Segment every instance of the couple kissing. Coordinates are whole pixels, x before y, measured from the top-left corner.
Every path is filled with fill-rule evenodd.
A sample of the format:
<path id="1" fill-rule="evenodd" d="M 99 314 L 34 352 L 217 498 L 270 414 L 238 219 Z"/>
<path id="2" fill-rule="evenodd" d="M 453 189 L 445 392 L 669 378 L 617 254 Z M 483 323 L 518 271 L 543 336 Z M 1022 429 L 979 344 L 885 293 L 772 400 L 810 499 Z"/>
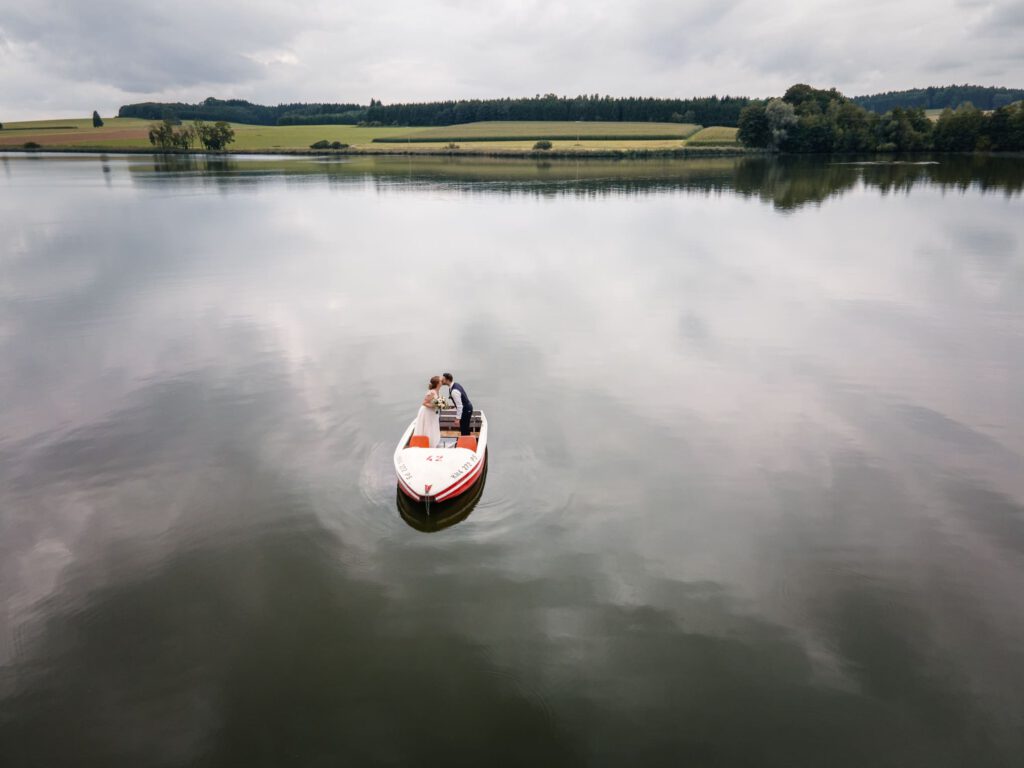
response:
<path id="1" fill-rule="evenodd" d="M 440 418 L 440 410 L 454 406 L 462 435 L 470 435 L 473 406 L 463 386 L 455 382 L 452 373 L 445 373 L 440 376 L 431 377 L 428 390 L 424 396 L 416 420 L 413 435 L 427 435 L 431 447 L 438 447 L 441 441 Z M 449 387 L 450 401 L 441 397 L 441 385 Z"/>

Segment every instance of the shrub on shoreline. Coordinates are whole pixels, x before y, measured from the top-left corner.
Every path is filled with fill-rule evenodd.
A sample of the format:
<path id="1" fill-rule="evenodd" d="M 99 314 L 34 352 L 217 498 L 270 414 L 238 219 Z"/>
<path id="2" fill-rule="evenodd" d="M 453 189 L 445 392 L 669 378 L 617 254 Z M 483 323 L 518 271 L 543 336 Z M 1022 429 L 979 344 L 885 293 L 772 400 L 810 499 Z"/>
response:
<path id="1" fill-rule="evenodd" d="M 323 140 L 319 140 L 310 145 L 310 149 L 323 150 L 328 149 L 341 150 L 349 148 L 349 144 L 338 141 L 332 141 L 324 139 Z"/>

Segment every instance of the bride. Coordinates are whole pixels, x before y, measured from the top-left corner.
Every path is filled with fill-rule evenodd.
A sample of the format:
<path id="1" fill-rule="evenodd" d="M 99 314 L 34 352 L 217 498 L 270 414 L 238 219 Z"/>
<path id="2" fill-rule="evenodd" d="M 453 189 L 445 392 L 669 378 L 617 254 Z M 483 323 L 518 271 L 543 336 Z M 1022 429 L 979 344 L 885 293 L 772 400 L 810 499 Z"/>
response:
<path id="1" fill-rule="evenodd" d="M 415 435 L 427 435 L 431 447 L 437 447 L 440 442 L 440 434 L 439 413 L 434 407 L 434 400 L 440 398 L 441 377 L 437 376 L 432 376 L 429 382 L 429 391 L 425 394 L 417 416 L 413 433 Z"/>

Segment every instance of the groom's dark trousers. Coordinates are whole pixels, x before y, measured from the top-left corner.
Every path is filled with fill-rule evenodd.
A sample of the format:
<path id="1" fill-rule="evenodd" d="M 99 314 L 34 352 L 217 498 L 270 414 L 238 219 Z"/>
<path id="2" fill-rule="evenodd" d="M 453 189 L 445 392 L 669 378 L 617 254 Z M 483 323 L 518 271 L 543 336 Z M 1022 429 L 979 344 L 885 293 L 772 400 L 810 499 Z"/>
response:
<path id="1" fill-rule="evenodd" d="M 460 420 L 460 434 L 466 436 L 471 434 L 471 423 L 473 411 L 473 406 L 465 390 L 460 383 L 452 383 L 451 390 L 458 390 L 461 396 L 463 407 L 463 411 Z"/>

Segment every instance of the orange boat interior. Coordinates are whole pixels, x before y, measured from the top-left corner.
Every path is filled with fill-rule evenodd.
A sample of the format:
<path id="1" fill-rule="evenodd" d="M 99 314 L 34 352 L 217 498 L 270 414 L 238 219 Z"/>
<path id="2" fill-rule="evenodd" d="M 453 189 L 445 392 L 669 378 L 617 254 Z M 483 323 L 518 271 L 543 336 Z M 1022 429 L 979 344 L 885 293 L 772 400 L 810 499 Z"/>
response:
<path id="1" fill-rule="evenodd" d="M 441 413 L 441 441 L 437 448 L 466 448 L 476 452 L 478 445 L 478 437 L 482 423 L 482 418 L 479 411 L 474 411 L 470 424 L 471 434 L 467 436 L 460 435 L 459 423 L 455 420 L 454 411 L 450 411 Z M 424 435 L 413 435 L 406 447 L 416 447 L 429 448 L 429 438 Z"/>

